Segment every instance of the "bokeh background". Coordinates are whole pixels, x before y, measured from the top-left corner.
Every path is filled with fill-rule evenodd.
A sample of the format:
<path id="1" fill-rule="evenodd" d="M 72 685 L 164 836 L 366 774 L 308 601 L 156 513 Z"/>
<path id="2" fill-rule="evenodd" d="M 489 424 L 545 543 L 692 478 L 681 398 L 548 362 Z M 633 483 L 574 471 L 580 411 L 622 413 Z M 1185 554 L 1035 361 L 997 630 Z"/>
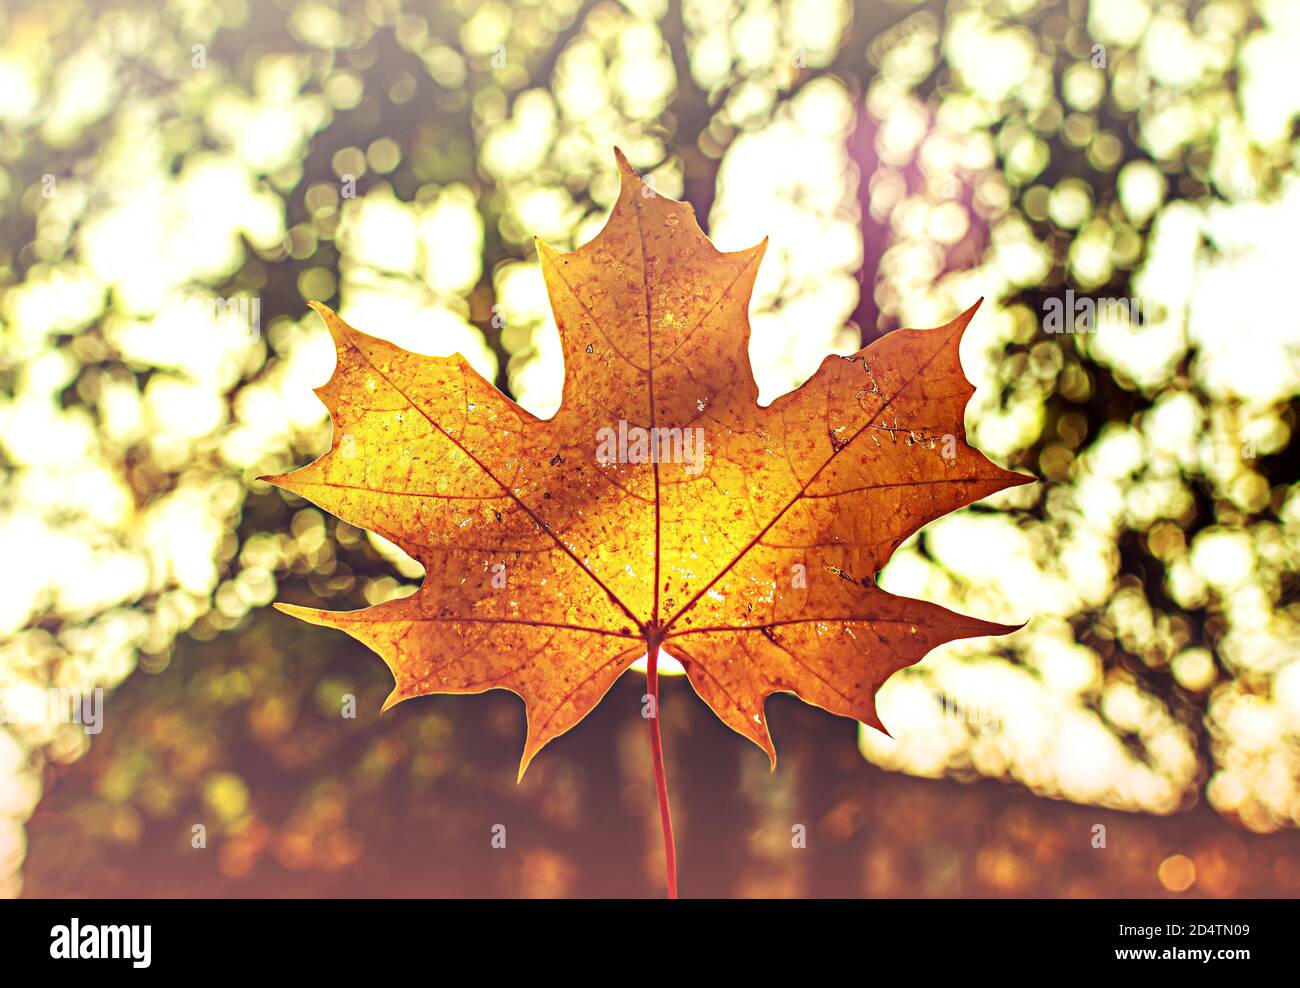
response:
<path id="1" fill-rule="evenodd" d="M 585 723 L 547 748 L 517 787 L 523 706 L 509 693 L 417 699 L 379 717 L 389 675 L 360 644 L 269 610 L 273 598 L 343 610 L 411 591 L 422 571 L 392 546 L 254 478 L 305 463 L 329 448 L 329 419 L 310 389 L 330 375 L 332 347 L 306 300 L 325 300 L 359 328 L 427 353 L 459 352 L 536 414 L 556 408 L 563 368 L 531 238 L 569 249 L 598 231 L 616 193 L 615 144 L 667 195 L 686 199 L 724 250 L 772 237 L 754 296 L 752 357 L 765 402 L 802 382 L 828 351 L 849 352 L 900 325 L 935 326 L 984 296 L 962 356 L 979 391 L 967 414 L 972 442 L 996 460 L 1043 478 L 933 523 L 899 550 L 880 580 L 886 588 L 1026 628 L 1008 638 L 952 644 L 887 682 L 879 703 L 893 740 L 780 696 L 769 707 L 780 766 L 721 725 L 678 677 L 663 683 L 662 718 L 686 896 L 1292 896 L 1300 894 L 1300 520 L 1295 425 L 1300 386 L 1300 320 L 1295 311 L 1300 9 L 1292 0 L 926 0 L 519 0 L 252 2 L 4 0 L 0 21 L 0 685 L 107 689 L 103 733 L 53 723 L 0 726 L 0 893 L 44 896 L 661 895 L 661 852 L 637 673 L 629 673 Z M 1138 299 L 1137 319 L 1115 309 L 1088 334 L 1047 334 L 1043 312 L 1064 294 Z M 258 300 L 257 325 L 211 310 L 211 298 Z"/>

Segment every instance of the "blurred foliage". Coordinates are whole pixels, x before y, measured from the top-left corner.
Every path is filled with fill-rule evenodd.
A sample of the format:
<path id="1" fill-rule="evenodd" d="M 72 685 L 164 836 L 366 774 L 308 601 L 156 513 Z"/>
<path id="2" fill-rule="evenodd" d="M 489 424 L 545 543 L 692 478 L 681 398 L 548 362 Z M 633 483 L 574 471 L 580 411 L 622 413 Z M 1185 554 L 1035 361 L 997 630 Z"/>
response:
<path id="1" fill-rule="evenodd" d="M 0 889 L 38 894 L 623 894 L 656 888 L 659 849 L 637 686 L 630 681 L 514 786 L 522 710 L 508 695 L 418 700 L 378 719 L 387 674 L 360 646 L 264 610 L 272 598 L 353 608 L 407 591 L 421 571 L 396 550 L 256 481 L 327 449 L 329 423 L 310 389 L 328 377 L 332 350 L 304 300 L 324 300 L 360 329 L 428 353 L 462 352 L 486 376 L 539 415 L 555 409 L 562 367 L 531 238 L 570 248 L 598 230 L 616 191 L 615 144 L 667 195 L 686 197 L 723 250 L 772 237 L 754 298 L 752 358 L 765 401 L 799 384 L 829 351 L 846 352 L 899 325 L 933 326 L 984 296 L 963 361 L 980 389 L 967 420 L 972 441 L 991 456 L 1044 478 L 932 525 L 901 549 L 880 580 L 886 588 L 1027 627 L 1009 640 L 955 644 L 889 681 L 879 705 L 893 742 L 787 701 L 772 704 L 784 760 L 775 776 L 675 681 L 662 704 L 687 894 L 1294 894 L 1300 883 L 1297 835 L 1254 836 L 1300 822 L 1300 504 L 1293 433 L 1300 386 L 1300 319 L 1283 303 L 1299 203 L 1294 65 L 1300 18 L 1290 2 L 1115 0 L 633 2 L 6 3 L 0 18 L 0 490 L 0 686 L 115 687 L 100 736 L 69 725 L 11 724 L 0 732 Z M 1043 314 L 1063 293 L 1140 301 L 1084 334 L 1047 334 Z M 259 300 L 257 329 L 212 309 L 212 298 Z M 789 850 L 790 826 L 808 826 L 809 850 Z M 508 850 L 490 849 L 494 823 L 508 826 Z M 1090 845 L 1096 823 L 1109 827 L 1105 851 Z"/>

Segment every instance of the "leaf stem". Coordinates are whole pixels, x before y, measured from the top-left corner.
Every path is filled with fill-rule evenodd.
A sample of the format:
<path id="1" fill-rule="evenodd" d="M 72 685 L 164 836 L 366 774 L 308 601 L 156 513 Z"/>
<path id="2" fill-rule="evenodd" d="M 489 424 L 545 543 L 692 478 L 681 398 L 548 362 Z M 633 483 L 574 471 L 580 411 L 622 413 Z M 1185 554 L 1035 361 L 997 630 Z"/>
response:
<path id="1" fill-rule="evenodd" d="M 658 659 L 659 649 L 658 642 L 651 642 L 647 655 L 647 687 L 652 703 L 652 715 L 648 719 L 653 767 L 663 836 L 667 893 L 669 899 L 677 899 L 677 881 L 676 851 L 665 775 L 659 718 Z"/>

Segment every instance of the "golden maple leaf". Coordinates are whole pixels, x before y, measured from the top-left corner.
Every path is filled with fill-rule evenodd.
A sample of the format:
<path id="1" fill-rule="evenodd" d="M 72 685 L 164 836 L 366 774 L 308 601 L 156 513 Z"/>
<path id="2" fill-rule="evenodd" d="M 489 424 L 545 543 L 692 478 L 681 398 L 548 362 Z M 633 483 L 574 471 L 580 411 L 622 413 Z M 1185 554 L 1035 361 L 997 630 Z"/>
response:
<path id="1" fill-rule="evenodd" d="M 563 347 L 565 374 L 562 405 L 549 421 L 532 416 L 476 373 L 462 357 L 419 356 L 354 330 L 326 307 L 313 303 L 335 340 L 338 367 L 320 394 L 335 425 L 332 450 L 305 468 L 266 479 L 398 544 L 427 570 L 422 586 L 411 596 L 347 613 L 277 603 L 279 609 L 313 623 L 343 630 L 384 657 L 397 682 L 383 709 L 415 696 L 508 689 L 524 699 L 528 724 L 519 777 L 542 746 L 579 723 L 633 661 L 660 648 L 682 663 L 695 691 L 726 724 L 776 757 L 764 714 L 766 697 L 779 690 L 884 731 L 873 698 L 883 681 L 943 642 L 1015 630 L 879 590 L 874 578 L 898 545 L 928 521 L 997 491 L 1034 479 L 1000 469 L 966 443 L 963 416 L 973 389 L 962 373 L 957 347 L 975 307 L 938 330 L 895 330 L 851 357 L 829 356 L 805 385 L 761 408 L 748 357 L 748 302 L 765 245 L 720 254 L 700 230 L 690 206 L 656 195 L 617 152 L 622 189 L 607 225 L 593 241 L 567 255 L 537 244 Z"/>

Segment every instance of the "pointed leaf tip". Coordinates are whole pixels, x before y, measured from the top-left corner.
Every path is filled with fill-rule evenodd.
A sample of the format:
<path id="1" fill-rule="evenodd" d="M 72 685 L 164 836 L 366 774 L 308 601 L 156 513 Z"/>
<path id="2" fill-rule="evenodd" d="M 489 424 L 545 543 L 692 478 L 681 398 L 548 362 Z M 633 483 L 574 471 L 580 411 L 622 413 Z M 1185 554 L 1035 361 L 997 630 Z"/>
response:
<path id="1" fill-rule="evenodd" d="M 276 601 L 273 605 L 275 609 L 285 614 L 307 623 L 323 627 L 335 627 L 335 624 L 328 619 L 336 616 L 335 612 L 326 611 L 316 608 Z"/>
<path id="2" fill-rule="evenodd" d="M 615 148 L 615 156 L 617 166 L 624 184 L 630 181 L 634 181 L 638 185 L 644 185 L 645 181 L 639 171 L 631 165 L 627 158 L 620 149 Z"/>
<path id="3" fill-rule="evenodd" d="M 533 738 L 527 738 L 525 743 L 517 773 L 516 781 L 516 785 L 520 784 L 525 774 L 543 745 L 535 745 Z"/>
<path id="4" fill-rule="evenodd" d="M 959 332 L 963 333 L 981 306 L 984 300 L 981 295 L 974 303 L 961 313 L 952 321 L 957 327 Z"/>
<path id="5" fill-rule="evenodd" d="M 338 314 L 328 306 L 316 300 L 308 300 L 307 304 L 321 319 L 337 346 L 342 346 L 346 343 L 348 327 Z"/>

